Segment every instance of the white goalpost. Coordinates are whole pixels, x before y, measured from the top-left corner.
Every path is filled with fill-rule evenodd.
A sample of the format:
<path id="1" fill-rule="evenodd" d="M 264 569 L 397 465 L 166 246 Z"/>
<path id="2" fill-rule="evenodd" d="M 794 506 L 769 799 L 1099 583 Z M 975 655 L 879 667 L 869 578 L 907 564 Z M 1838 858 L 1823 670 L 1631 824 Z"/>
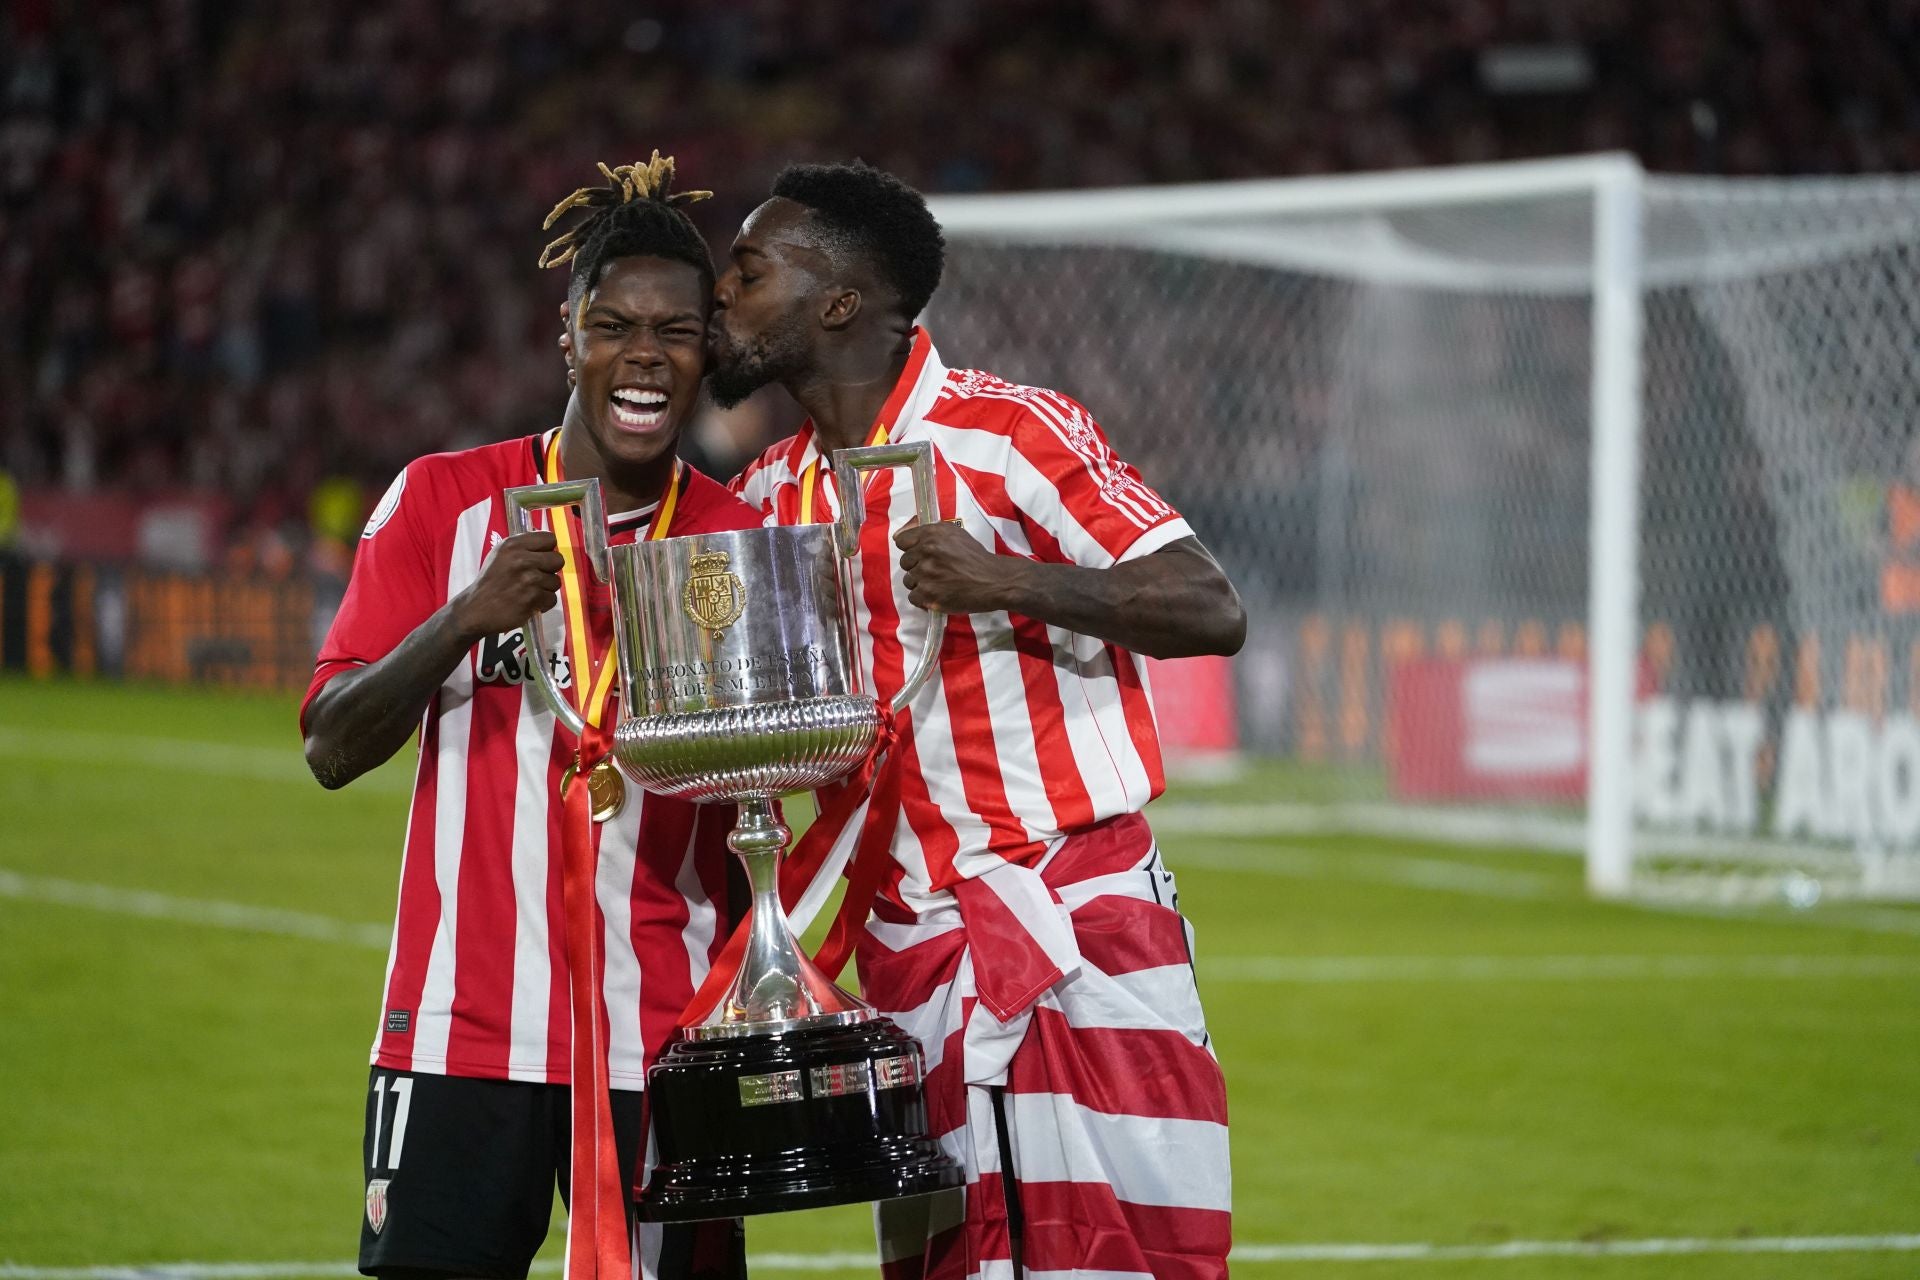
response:
<path id="1" fill-rule="evenodd" d="M 1731 901 L 1920 895 L 1920 179 L 1725 180 L 1647 176 L 1630 156 L 1602 156 L 1322 178 L 935 199 L 951 262 L 928 319 L 949 361 L 1059 388 L 1081 399 L 1192 521 L 1241 585 L 1256 625 L 1235 677 L 1242 743 L 1277 762 L 1267 822 L 1583 850 L 1592 892 Z"/>

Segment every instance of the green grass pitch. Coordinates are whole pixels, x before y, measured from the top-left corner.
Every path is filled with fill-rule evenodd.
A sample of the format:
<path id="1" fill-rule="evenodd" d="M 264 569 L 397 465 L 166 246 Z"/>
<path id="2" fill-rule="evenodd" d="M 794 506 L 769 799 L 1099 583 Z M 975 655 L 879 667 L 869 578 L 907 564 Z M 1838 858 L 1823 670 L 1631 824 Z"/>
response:
<path id="1" fill-rule="evenodd" d="M 1230 1086 L 1239 1272 L 1288 1277 L 1888 1277 L 1920 1273 L 1920 1253 L 1885 1248 L 1823 1253 L 1335 1260 L 1271 1253 L 1288 1245 L 1809 1237 L 1920 1234 L 1920 912 L 1884 906 L 1710 916 L 1588 901 L 1574 859 L 1371 838 L 1189 835 L 1169 821 L 1161 837 L 1198 935 L 1201 989 Z M 2 680 L 0 697 L 0 1280 L 63 1268 L 177 1262 L 348 1263 L 363 1199 L 357 1162 L 362 1096 L 398 866 L 406 770 L 393 766 L 333 795 L 306 777 L 288 698 Z M 754 1220 L 749 1249 L 793 1264 L 870 1248 L 864 1209 Z M 209 924 L 197 903 L 234 903 L 340 922 L 333 935 L 297 936 Z M 1188 813 L 1214 799 L 1286 800 L 1287 775 L 1274 772 L 1220 791 L 1186 787 L 1170 798 Z M 873 1275 L 866 1266 L 808 1274 Z"/>

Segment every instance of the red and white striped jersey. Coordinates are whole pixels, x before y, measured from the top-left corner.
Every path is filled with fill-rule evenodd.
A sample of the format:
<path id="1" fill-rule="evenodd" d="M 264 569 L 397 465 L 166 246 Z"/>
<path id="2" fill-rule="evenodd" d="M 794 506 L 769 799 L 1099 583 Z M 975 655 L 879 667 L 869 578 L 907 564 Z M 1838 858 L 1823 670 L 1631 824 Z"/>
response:
<path id="1" fill-rule="evenodd" d="M 424 715 L 380 1025 L 371 1060 L 381 1068 L 559 1084 L 569 1081 L 571 1037 L 561 890 L 561 775 L 578 749 L 531 682 L 526 636 L 518 629 L 477 644 L 445 680 Z M 621 813 L 598 828 L 597 898 L 606 938 L 610 1076 L 615 1087 L 642 1089 L 646 1066 L 671 1038 L 679 1017 L 727 936 L 730 806 L 697 806 L 630 787 Z M 398 476 L 366 526 L 345 599 L 322 648 L 307 699 L 347 667 L 376 662 L 477 577 L 487 553 L 508 534 L 502 490 L 541 481 L 541 436 L 415 460 Z M 758 514 L 694 469 L 683 467 L 668 536 L 755 527 Z M 587 595 L 596 661 L 612 641 L 609 592 L 587 573 Z M 559 682 L 572 687 L 559 605 L 542 619 Z M 610 518 L 616 544 L 645 533 L 650 509 Z"/>
<path id="2" fill-rule="evenodd" d="M 1065 838 L 1040 870 L 1009 865 L 957 885 L 952 905 L 911 917 L 883 904 L 858 942 L 863 993 L 923 1045 L 929 1130 L 966 1171 L 966 1194 L 943 1193 L 924 1206 L 896 1200 L 875 1206 L 884 1280 L 969 1280 L 1010 1274 L 1009 1198 L 1018 1200 L 1025 1274 L 1128 1280 L 1225 1280 L 1231 1233 L 1231 1185 L 1226 1087 L 1205 1026 L 1192 967 L 1192 932 L 1178 909 L 1177 887 L 1140 816 L 1128 815 Z M 1070 980 L 1048 981 L 1035 962 Z"/>
<path id="3" fill-rule="evenodd" d="M 937 676 L 915 697 L 895 749 L 903 772 L 901 814 L 891 847 L 898 864 L 883 892 L 909 911 L 945 901 L 951 885 L 1004 864 L 1031 865 L 1065 834 L 1142 809 L 1165 785 L 1144 660 L 1115 645 L 1008 612 L 950 617 Z M 985 372 L 945 368 L 924 330 L 916 329 L 911 357 L 876 426 L 891 442 L 929 441 L 933 447 L 940 511 L 997 554 L 1101 568 L 1151 553 L 1192 532 L 1186 522 L 1118 456 L 1086 409 L 1055 391 L 1011 384 Z M 915 515 L 910 471 L 900 468 L 868 478 L 853 627 L 869 689 L 885 698 L 901 687 L 925 640 L 929 616 L 909 603 L 892 538 Z M 835 485 L 809 423 L 754 461 L 731 486 L 773 525 L 833 520 L 840 510 Z M 864 809 L 847 822 L 831 865 L 850 850 L 864 820 Z"/>

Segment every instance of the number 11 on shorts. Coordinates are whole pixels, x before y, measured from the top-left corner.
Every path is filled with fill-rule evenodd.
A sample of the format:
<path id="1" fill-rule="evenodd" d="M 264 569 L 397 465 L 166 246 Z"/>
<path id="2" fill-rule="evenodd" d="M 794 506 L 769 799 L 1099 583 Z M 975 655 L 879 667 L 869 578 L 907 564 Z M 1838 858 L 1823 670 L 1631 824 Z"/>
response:
<path id="1" fill-rule="evenodd" d="M 397 1169 L 401 1160 L 414 1080 L 397 1076 L 388 1077 L 375 1074 L 373 1088 L 376 1112 L 372 1133 L 372 1149 L 369 1161 L 369 1170 Z M 386 1098 L 389 1090 L 394 1097 L 394 1113 L 391 1131 L 387 1135 L 387 1158 L 383 1166 L 380 1156 L 381 1137 L 386 1128 L 384 1121 Z"/>

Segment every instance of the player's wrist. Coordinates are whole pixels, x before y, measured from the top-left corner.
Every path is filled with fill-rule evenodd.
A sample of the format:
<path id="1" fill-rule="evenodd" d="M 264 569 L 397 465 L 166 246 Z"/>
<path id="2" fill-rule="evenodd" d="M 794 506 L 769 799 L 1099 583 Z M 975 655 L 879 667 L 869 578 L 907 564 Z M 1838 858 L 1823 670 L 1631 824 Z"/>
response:
<path id="1" fill-rule="evenodd" d="M 1037 616 L 1044 593 L 1037 562 L 1014 556 L 999 556 L 996 567 L 999 571 L 997 578 L 999 599 L 995 603 L 995 608 L 1002 611 L 1030 616 Z"/>
<path id="2" fill-rule="evenodd" d="M 474 606 L 470 588 L 451 598 L 442 612 L 444 624 L 452 639 L 463 649 L 479 642 L 493 632 L 473 620 Z"/>

